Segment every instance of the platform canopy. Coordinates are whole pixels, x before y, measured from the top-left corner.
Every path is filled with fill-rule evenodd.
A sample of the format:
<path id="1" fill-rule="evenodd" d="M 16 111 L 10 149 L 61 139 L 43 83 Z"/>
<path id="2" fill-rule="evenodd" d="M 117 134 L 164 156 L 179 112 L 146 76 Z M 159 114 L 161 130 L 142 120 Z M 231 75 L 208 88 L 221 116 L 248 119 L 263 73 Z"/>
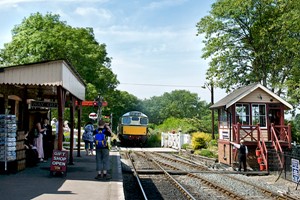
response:
<path id="1" fill-rule="evenodd" d="M 63 125 L 65 106 L 70 107 L 70 139 L 72 144 L 70 150 L 72 153 L 73 149 L 75 107 L 77 108 L 78 118 L 78 136 L 80 139 L 81 109 L 81 103 L 85 98 L 85 89 L 86 85 L 83 80 L 73 66 L 65 60 L 55 60 L 53 61 L 47 61 L 36 63 L 25 64 L 12 66 L 0 67 L 0 97 L 4 103 L 4 105 L 0 105 L 0 111 L 7 111 L 9 107 L 9 100 L 15 100 L 23 109 L 19 120 L 23 123 L 20 123 L 18 128 L 22 130 L 30 130 L 29 123 L 29 109 L 36 108 L 42 105 L 41 107 L 46 107 L 50 108 L 55 105 L 56 105 L 58 112 L 58 120 L 59 124 L 58 133 L 58 150 L 62 150 L 63 129 Z M 70 153 L 70 163 L 72 163 L 73 157 Z M 13 111 L 18 114 L 18 109 Z M 80 148 L 78 148 L 78 153 L 80 153 Z M 33 102 L 36 105 L 32 106 Z M 77 107 L 75 104 L 77 101 Z"/>
<path id="2" fill-rule="evenodd" d="M 17 90 L 28 89 L 28 98 L 34 98 L 38 95 L 42 95 L 44 99 L 45 98 L 53 99 L 57 96 L 55 87 L 60 86 L 73 95 L 76 99 L 84 100 L 85 96 L 85 84 L 83 80 L 79 75 L 77 71 L 67 62 L 63 60 L 54 60 L 56 61 L 51 61 L 36 63 L 20 65 L 4 67 L 0 68 L 0 84 L 2 88 L 9 85 L 13 85 Z M 10 90 L 12 89 L 10 86 Z"/>

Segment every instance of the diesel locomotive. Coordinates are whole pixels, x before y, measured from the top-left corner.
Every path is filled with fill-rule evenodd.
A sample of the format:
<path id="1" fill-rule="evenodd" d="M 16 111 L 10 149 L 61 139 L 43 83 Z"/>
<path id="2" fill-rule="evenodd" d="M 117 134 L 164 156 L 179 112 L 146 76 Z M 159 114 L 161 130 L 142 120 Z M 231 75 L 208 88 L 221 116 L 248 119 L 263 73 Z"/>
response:
<path id="1" fill-rule="evenodd" d="M 148 118 L 144 113 L 137 111 L 130 111 L 121 116 L 117 129 L 118 137 L 121 143 L 121 145 L 129 146 L 133 145 L 134 146 L 142 146 L 146 143 L 148 134 Z"/>

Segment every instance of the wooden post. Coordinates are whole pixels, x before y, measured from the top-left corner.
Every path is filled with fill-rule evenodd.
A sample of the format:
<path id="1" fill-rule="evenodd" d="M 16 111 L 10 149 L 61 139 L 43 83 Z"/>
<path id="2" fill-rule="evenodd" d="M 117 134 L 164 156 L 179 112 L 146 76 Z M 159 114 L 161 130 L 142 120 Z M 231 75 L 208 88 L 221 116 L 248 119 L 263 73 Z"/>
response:
<path id="1" fill-rule="evenodd" d="M 291 125 L 292 124 L 288 123 L 288 146 L 290 150 L 292 147 L 292 143 L 291 145 L 292 140 L 291 131 Z"/>
<path id="2" fill-rule="evenodd" d="M 65 95 L 62 87 L 60 86 L 57 87 L 58 103 L 58 150 L 62 150 L 63 132 L 63 117 L 65 105 Z"/>
<path id="3" fill-rule="evenodd" d="M 73 158 L 74 136 L 74 119 L 75 101 L 75 97 L 72 95 L 70 95 L 70 99 L 71 103 L 70 108 L 70 126 L 72 126 L 68 128 L 70 128 L 70 149 L 69 160 L 69 164 L 71 165 L 75 164 L 73 162 Z"/>
<path id="4" fill-rule="evenodd" d="M 78 137 L 77 152 L 77 157 L 78 157 L 82 156 L 80 155 L 81 141 L 81 123 L 82 107 L 82 101 L 78 100 L 78 109 L 77 107 L 78 122 L 77 126 L 78 132 Z"/>

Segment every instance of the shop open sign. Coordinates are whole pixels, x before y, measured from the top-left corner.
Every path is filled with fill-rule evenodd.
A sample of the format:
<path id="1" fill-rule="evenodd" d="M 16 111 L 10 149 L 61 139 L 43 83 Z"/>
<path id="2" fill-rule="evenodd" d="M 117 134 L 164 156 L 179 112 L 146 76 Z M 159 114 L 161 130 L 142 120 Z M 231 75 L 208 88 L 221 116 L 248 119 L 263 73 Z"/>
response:
<path id="1" fill-rule="evenodd" d="M 55 172 L 66 172 L 67 167 L 67 163 L 68 153 L 69 152 L 65 151 L 54 150 L 52 156 L 51 164 L 50 169 L 50 171 Z"/>

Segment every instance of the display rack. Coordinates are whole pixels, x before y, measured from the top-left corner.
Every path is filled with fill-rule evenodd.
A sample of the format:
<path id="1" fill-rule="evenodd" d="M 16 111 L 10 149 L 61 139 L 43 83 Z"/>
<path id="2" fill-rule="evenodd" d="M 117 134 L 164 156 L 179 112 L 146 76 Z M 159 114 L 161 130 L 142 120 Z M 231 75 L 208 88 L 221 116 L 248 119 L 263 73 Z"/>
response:
<path id="1" fill-rule="evenodd" d="M 8 169 L 8 163 L 17 159 L 16 151 L 17 141 L 16 139 L 17 133 L 16 116 L 14 115 L 4 114 L 0 114 L 0 162 L 4 163 L 4 171 L 6 172 Z"/>

